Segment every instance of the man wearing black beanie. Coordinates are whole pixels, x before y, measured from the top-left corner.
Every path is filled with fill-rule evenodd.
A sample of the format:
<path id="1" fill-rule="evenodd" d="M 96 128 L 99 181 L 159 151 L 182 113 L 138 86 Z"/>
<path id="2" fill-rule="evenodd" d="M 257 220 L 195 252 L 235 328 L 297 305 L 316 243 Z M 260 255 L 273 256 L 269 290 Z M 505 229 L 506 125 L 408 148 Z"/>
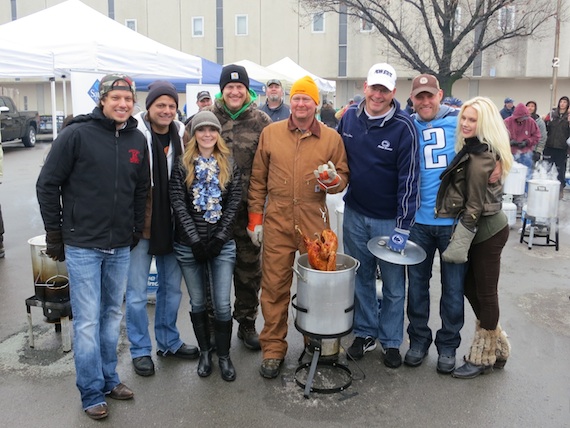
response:
<path id="1" fill-rule="evenodd" d="M 196 359 L 199 354 L 197 348 L 186 344 L 182 341 L 176 324 L 178 311 L 182 296 L 181 287 L 182 274 L 173 251 L 173 227 L 168 187 L 169 179 L 173 164 L 183 152 L 184 125 L 175 119 L 178 106 L 178 95 L 174 86 L 168 81 L 155 81 L 149 85 L 149 91 L 146 101 L 147 112 L 141 112 L 134 116 L 138 123 L 137 129 L 145 135 L 150 156 L 151 186 L 146 206 L 145 224 L 139 242 L 131 249 L 129 275 L 126 296 L 126 323 L 131 355 L 135 372 L 142 376 L 149 376 L 155 373 L 154 364 L 151 357 L 152 345 L 148 329 L 147 302 L 147 285 L 151 262 L 154 255 L 156 261 L 159 285 L 156 295 L 155 318 L 155 332 L 157 355 L 165 357 L 175 357 L 185 359 Z"/>
<path id="2" fill-rule="evenodd" d="M 254 246 L 246 231 L 248 221 L 247 194 L 253 161 L 261 132 L 272 121 L 267 114 L 256 108 L 254 104 L 258 96 L 249 89 L 249 78 L 245 67 L 233 64 L 223 67 L 219 83 L 222 97 L 216 95 L 214 104 L 204 109 L 214 112 L 222 127 L 221 136 L 232 150 L 234 160 L 241 170 L 242 176 L 242 199 L 236 218 L 234 229 L 234 237 L 237 247 L 237 256 L 234 272 L 235 299 L 233 316 L 239 323 L 238 337 L 248 349 L 260 350 L 259 338 L 255 328 L 255 324 L 259 303 L 259 295 L 261 277 L 260 260 L 260 248 Z M 187 131 L 191 130 L 191 120 L 187 125 Z"/>

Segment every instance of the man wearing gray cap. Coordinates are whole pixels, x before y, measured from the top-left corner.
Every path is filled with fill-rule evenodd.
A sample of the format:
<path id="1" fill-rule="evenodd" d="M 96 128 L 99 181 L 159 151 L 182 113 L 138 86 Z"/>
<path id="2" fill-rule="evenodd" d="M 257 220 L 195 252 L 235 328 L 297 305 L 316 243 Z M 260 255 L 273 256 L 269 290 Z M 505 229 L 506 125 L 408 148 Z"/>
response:
<path id="1" fill-rule="evenodd" d="M 284 103 L 284 92 L 280 80 L 276 79 L 270 79 L 266 85 L 266 91 L 267 99 L 265 104 L 259 109 L 268 114 L 272 121 L 275 122 L 289 118 L 290 112 L 290 107 Z"/>

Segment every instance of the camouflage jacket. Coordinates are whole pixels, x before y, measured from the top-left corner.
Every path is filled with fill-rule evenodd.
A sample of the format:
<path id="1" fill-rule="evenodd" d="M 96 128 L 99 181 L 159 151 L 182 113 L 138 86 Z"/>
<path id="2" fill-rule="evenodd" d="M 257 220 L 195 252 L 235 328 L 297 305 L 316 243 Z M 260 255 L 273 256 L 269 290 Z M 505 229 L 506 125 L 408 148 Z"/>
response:
<path id="1" fill-rule="evenodd" d="M 241 170 L 242 178 L 242 201 L 247 202 L 247 195 L 251 173 L 254 156 L 258 145 L 261 132 L 264 128 L 272 122 L 268 115 L 260 110 L 252 104 L 234 120 L 229 115 L 220 99 L 216 99 L 214 104 L 205 108 L 205 109 L 213 112 L 219 120 L 222 127 L 221 135 L 232 152 L 233 157 L 235 162 Z M 191 125 L 191 121 L 187 125 L 187 130 L 190 131 Z"/>

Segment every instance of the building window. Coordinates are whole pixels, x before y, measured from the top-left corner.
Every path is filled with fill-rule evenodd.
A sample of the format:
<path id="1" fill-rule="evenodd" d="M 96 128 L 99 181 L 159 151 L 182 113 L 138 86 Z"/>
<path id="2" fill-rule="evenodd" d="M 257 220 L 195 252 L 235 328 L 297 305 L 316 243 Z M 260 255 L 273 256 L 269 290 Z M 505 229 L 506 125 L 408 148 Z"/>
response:
<path id="1" fill-rule="evenodd" d="M 125 22 L 125 26 L 136 32 L 137 30 L 137 20 L 135 19 L 126 19 Z"/>
<path id="2" fill-rule="evenodd" d="M 204 37 L 204 18 L 202 17 L 193 17 L 192 20 L 192 36 L 195 37 Z"/>
<path id="3" fill-rule="evenodd" d="M 499 10 L 498 21 L 499 29 L 504 32 L 512 31 L 515 27 L 515 6 L 505 6 Z"/>
<path id="4" fill-rule="evenodd" d="M 325 27 L 324 12 L 320 12 L 312 14 L 312 32 L 315 33 L 324 33 L 325 29 Z"/>
<path id="5" fill-rule="evenodd" d="M 239 35 L 243 36 L 248 35 L 248 16 L 246 15 L 236 15 L 236 35 L 241 36 Z"/>
<path id="6" fill-rule="evenodd" d="M 374 28 L 371 22 L 370 22 L 364 18 L 360 18 L 360 32 L 369 32 L 373 31 L 373 27 Z"/>

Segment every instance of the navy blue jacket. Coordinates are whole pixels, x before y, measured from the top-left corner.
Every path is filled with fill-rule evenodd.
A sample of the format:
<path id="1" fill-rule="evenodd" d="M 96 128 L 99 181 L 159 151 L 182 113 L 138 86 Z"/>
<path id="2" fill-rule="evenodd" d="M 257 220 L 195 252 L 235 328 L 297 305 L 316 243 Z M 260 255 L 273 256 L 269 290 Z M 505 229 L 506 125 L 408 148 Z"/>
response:
<path id="1" fill-rule="evenodd" d="M 350 182 L 344 199 L 347 206 L 365 216 L 376 219 L 396 219 L 396 227 L 408 230 L 413 223 L 416 210 L 419 204 L 418 195 L 419 161 L 417 132 L 410 116 L 400 109 L 400 104 L 394 98 L 392 111 L 386 118 L 370 120 L 364 111 L 365 99 L 358 106 L 352 105 L 343 116 L 338 126 L 338 131 L 344 140 L 350 173 Z"/>

